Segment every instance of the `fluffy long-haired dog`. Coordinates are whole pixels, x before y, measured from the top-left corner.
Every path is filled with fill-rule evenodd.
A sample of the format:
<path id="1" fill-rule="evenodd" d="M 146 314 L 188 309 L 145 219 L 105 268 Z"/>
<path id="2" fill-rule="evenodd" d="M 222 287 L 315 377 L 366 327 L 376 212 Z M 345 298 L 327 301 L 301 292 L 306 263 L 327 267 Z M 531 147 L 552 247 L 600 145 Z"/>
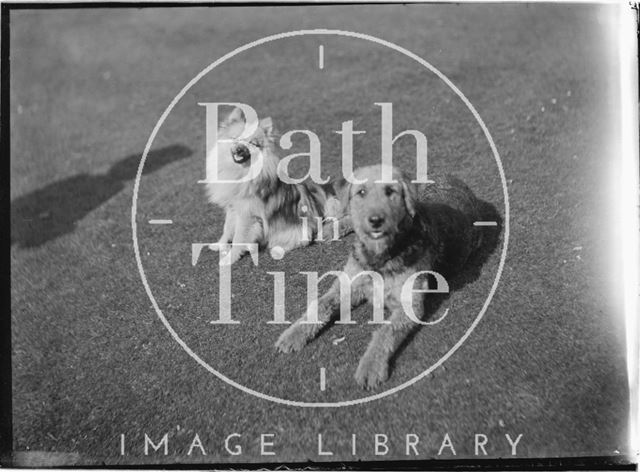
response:
<path id="1" fill-rule="evenodd" d="M 279 159 L 275 151 L 273 126 L 271 118 L 260 119 L 255 133 L 245 139 L 240 139 L 247 124 L 243 112 L 236 107 L 219 126 L 217 148 L 208 154 L 207 159 L 217 159 L 218 181 L 205 185 L 209 201 L 222 207 L 226 212 L 223 233 L 218 242 L 220 248 L 229 254 L 221 262 L 233 264 L 246 252 L 246 248 L 234 246 L 229 250 L 229 243 L 256 243 L 262 248 L 279 246 L 285 251 L 309 244 L 318 234 L 319 222 L 317 218 L 341 218 L 341 205 L 331 185 L 319 185 L 311 181 L 298 184 L 286 183 L 279 178 L 277 171 Z M 256 164 L 260 159 L 261 167 Z M 213 163 L 208 162 L 207 169 Z"/>
<path id="2" fill-rule="evenodd" d="M 374 304 L 383 302 L 387 322 L 374 332 L 368 348 L 359 363 L 355 376 L 357 383 L 367 388 L 373 388 L 387 379 L 389 361 L 398 347 L 417 324 L 404 311 L 402 287 L 409 278 L 418 271 L 433 271 L 447 278 L 460 270 L 471 254 L 481 246 L 482 229 L 472 224 L 483 217 L 481 203 L 463 182 L 453 177 L 437 179 L 435 183 L 418 186 L 409 182 L 400 172 L 393 170 L 394 183 L 377 183 L 381 178 L 381 166 L 359 168 L 354 175 L 360 180 L 367 179 L 366 183 L 350 185 L 346 192 L 346 203 L 357 238 L 343 272 L 350 278 L 350 303 L 352 308 L 368 300 Z M 312 306 L 302 317 L 281 334 L 275 345 L 282 352 L 297 351 L 317 335 L 324 325 L 335 319 L 341 303 L 349 300 L 341 290 L 341 282 L 337 277 L 329 291 L 317 300 L 317 323 L 308 323 Z M 408 301 L 415 317 L 419 321 L 424 315 L 425 294 L 415 293 Z M 384 282 L 384 295 L 374 293 L 373 278 L 364 271 L 380 273 Z"/>

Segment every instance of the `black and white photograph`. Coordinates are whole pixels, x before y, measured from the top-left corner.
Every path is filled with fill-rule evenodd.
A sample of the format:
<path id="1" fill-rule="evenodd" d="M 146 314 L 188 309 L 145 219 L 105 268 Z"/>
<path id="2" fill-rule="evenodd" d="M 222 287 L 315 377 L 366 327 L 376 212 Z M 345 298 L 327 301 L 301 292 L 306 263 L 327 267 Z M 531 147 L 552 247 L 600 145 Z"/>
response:
<path id="1" fill-rule="evenodd" d="M 627 2 L 559 3 L 216 4 L 68 3 L 2 4 L 2 119 L 6 236 L 4 295 L 2 465 L 6 467 L 63 467 L 368 468 L 520 467 L 633 469 L 638 459 L 638 113 L 637 6 Z"/>

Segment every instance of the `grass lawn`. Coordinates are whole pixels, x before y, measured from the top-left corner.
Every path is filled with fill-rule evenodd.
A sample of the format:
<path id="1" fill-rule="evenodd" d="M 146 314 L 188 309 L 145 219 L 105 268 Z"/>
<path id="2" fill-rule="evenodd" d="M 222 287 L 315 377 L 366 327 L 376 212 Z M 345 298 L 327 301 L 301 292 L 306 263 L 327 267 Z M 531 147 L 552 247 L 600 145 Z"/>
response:
<path id="1" fill-rule="evenodd" d="M 609 39 L 613 7 L 526 5 L 399 5 L 391 6 L 51 10 L 11 11 L 11 265 L 14 450 L 69 453 L 61 462 L 121 464 L 189 462 L 240 462 L 407 459 L 406 434 L 419 435 L 418 459 L 476 457 L 475 434 L 487 435 L 486 457 L 509 457 L 509 440 L 521 435 L 516 457 L 613 455 L 626 452 L 627 386 L 616 260 L 612 255 L 616 234 L 609 228 L 613 173 L 619 158 L 613 145 L 617 106 L 614 46 Z M 478 110 L 493 137 L 506 175 L 510 207 L 510 239 L 502 277 L 486 313 L 462 346 L 423 380 L 384 398 L 343 408 L 303 408 L 266 401 L 234 388 L 204 369 L 174 340 L 156 314 L 142 284 L 134 256 L 131 225 L 133 187 L 140 156 L 159 117 L 183 86 L 209 64 L 236 48 L 274 33 L 315 28 L 355 31 L 388 40 L 424 58 L 448 77 Z M 294 251 L 278 262 L 262 252 L 257 268 L 247 256 L 232 268 L 232 312 L 239 325 L 211 325 L 218 308 L 218 265 L 213 253 L 206 251 L 195 267 L 191 263 L 191 243 L 216 241 L 222 231 L 223 211 L 208 204 L 198 180 L 204 178 L 205 116 L 201 102 L 245 102 L 273 120 L 280 132 L 305 128 L 321 137 L 322 174 L 336 176 L 341 170 L 340 124 L 348 119 L 367 134 L 355 138 L 355 165 L 379 162 L 380 102 L 393 102 L 394 130 L 419 129 L 429 138 L 429 171 L 454 173 L 506 218 L 502 186 L 495 159 L 478 123 L 456 94 L 434 74 L 381 45 L 354 38 L 302 36 L 260 45 L 218 66 L 187 91 L 160 128 L 147 159 L 137 201 L 138 242 L 148 283 L 167 321 L 191 350 L 218 372 L 254 391 L 298 402 L 346 402 L 372 394 L 357 387 L 352 376 L 372 330 L 367 307 L 353 312 L 357 325 L 333 326 L 298 355 L 278 354 L 273 345 L 284 326 L 266 323 L 273 317 L 273 271 L 285 274 L 287 319 L 297 317 L 306 307 L 305 271 L 324 272 L 342 267 L 354 238 Z M 421 329 L 396 358 L 387 384 L 376 393 L 413 379 L 448 352 L 468 330 L 492 289 L 505 241 L 503 233 L 499 245 L 478 272 L 441 304 L 435 317 L 450 309 L 442 323 Z M 404 139 L 394 147 L 396 165 L 413 173 L 412 140 Z M 144 454 L 145 434 L 156 443 L 167 433 L 168 450 Z M 388 454 L 375 456 L 374 434 L 388 435 Z M 261 434 L 273 434 L 275 455 L 261 455 Z M 225 438 L 233 434 L 243 452 L 235 457 L 224 449 Z M 305 151 L 305 140 L 299 137 L 285 154 Z M 333 456 L 318 455 L 318 433 Z M 148 225 L 148 219 L 173 219 L 170 226 Z M 318 68 L 318 45 L 324 47 L 324 68 Z M 454 448 L 438 451 L 447 433 Z M 327 389 L 320 390 L 320 370 L 325 368 Z M 203 444 L 188 454 L 196 433 Z M 352 434 L 357 434 L 357 454 L 352 454 Z M 293 172 L 306 172 L 301 159 Z"/>

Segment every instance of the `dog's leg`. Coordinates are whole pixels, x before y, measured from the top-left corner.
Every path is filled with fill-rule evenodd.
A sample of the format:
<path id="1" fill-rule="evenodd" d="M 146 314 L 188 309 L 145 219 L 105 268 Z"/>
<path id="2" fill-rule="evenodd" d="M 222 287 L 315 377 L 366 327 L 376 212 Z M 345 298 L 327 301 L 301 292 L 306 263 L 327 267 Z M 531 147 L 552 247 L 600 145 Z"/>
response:
<path id="1" fill-rule="evenodd" d="M 262 232 L 262 225 L 259 220 L 250 215 L 246 215 L 238 213 L 235 223 L 235 231 L 233 235 L 233 245 L 226 256 L 220 260 L 220 265 L 232 264 L 238 261 L 248 249 L 239 244 L 249 244 L 254 243 L 258 244 L 261 240 Z"/>
<path id="2" fill-rule="evenodd" d="M 390 324 L 384 325 L 375 331 L 367 349 L 360 361 L 354 377 L 358 384 L 368 389 L 373 389 L 383 382 L 388 378 L 389 361 L 399 346 L 417 325 L 406 315 L 402 306 L 398 302 L 391 308 Z M 415 315 L 420 320 L 423 315 L 423 302 L 422 297 L 416 295 L 413 305 Z"/>
<path id="3" fill-rule="evenodd" d="M 231 208 L 226 211 L 223 233 L 218 241 L 218 246 L 213 248 L 216 250 L 220 249 L 224 252 L 228 251 L 229 247 L 229 243 L 234 239 L 234 236 L 236 224 L 236 220 L 237 216 L 235 210 Z"/>
<path id="4" fill-rule="evenodd" d="M 340 282 L 336 279 L 329 290 L 316 301 L 310 303 L 317 303 L 318 323 L 304 323 L 309 317 L 309 309 L 292 325 L 282 333 L 276 343 L 276 347 L 279 351 L 287 353 L 301 350 L 310 340 L 314 338 L 325 325 L 334 319 L 339 311 L 341 303 L 347 303 L 345 294 L 341 293 Z M 362 278 L 358 278 L 351 283 L 350 298 L 350 307 L 353 308 L 363 303 L 367 299 Z M 351 279 L 362 270 L 351 257 L 343 270 Z"/>

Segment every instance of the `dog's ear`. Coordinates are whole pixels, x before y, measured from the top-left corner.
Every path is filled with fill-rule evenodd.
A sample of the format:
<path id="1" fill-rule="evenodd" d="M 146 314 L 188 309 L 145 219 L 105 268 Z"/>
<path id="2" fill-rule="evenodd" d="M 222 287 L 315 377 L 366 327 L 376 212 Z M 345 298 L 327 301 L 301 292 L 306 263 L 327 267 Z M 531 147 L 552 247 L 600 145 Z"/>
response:
<path id="1" fill-rule="evenodd" d="M 335 192 L 340 202 L 342 210 L 344 214 L 349 214 L 349 207 L 351 196 L 351 183 L 344 178 L 338 179 L 332 184 Z"/>
<path id="2" fill-rule="evenodd" d="M 400 180 L 403 190 L 403 197 L 406 209 L 411 217 L 414 217 L 416 212 L 417 194 L 416 188 L 405 175 L 400 176 Z"/>
<path id="3" fill-rule="evenodd" d="M 235 123 L 246 123 L 246 119 L 243 112 L 239 107 L 235 107 L 231 112 L 224 120 L 222 123 L 223 126 L 227 126 L 231 125 Z"/>
<path id="4" fill-rule="evenodd" d="M 270 136 L 274 135 L 273 134 L 273 124 L 272 119 L 271 117 L 267 117 L 262 119 L 259 121 L 259 127 L 264 131 L 265 135 Z"/>

